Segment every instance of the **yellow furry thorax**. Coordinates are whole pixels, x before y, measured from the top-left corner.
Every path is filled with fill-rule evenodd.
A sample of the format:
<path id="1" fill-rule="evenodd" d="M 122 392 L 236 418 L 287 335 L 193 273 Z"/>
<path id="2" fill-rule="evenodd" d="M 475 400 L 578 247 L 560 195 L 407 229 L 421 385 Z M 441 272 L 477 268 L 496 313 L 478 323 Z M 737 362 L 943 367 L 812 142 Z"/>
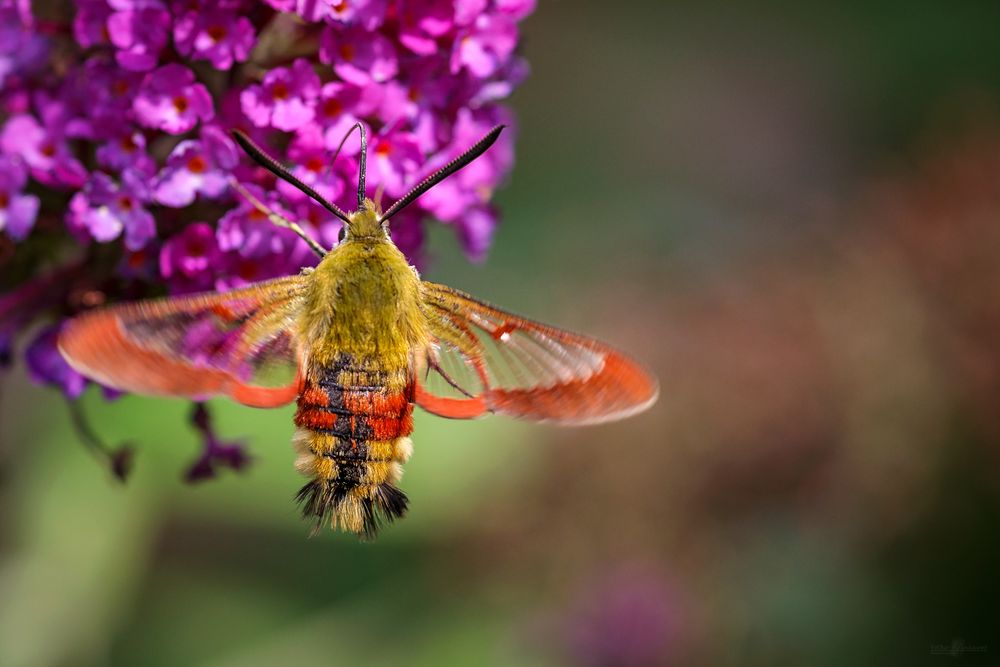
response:
<path id="1" fill-rule="evenodd" d="M 344 240 L 326 255 L 312 273 L 304 307 L 299 317 L 299 329 L 308 365 L 328 366 L 334 362 L 338 354 L 346 354 L 379 371 L 387 371 L 404 381 L 414 353 L 425 348 L 428 337 L 425 320 L 420 309 L 420 278 L 401 251 L 393 244 L 376 204 L 366 199 L 361 208 L 350 215 Z"/>

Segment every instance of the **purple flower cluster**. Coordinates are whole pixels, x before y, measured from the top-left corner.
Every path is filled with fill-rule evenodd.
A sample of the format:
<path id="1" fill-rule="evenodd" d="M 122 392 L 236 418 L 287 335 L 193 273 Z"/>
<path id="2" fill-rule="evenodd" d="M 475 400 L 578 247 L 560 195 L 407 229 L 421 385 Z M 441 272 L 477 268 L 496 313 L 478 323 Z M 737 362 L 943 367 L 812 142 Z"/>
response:
<path id="1" fill-rule="evenodd" d="M 353 210 L 359 145 L 355 134 L 334 161 L 332 155 L 353 123 L 364 123 L 370 137 L 368 196 L 382 196 L 383 209 L 413 184 L 463 151 L 494 125 L 513 121 L 501 102 L 526 75 L 526 63 L 517 55 L 518 23 L 534 9 L 535 0 L 81 0 L 54 4 L 35 16 L 29 0 L 0 0 L 0 364 L 9 362 L 17 336 L 37 323 L 45 325 L 26 346 L 32 377 L 77 397 L 87 383 L 65 366 L 54 347 L 56 321 L 93 305 L 162 294 L 226 288 L 293 272 L 316 259 L 292 232 L 276 228 L 236 195 L 229 182 L 238 179 L 271 207 L 294 219 L 327 247 L 336 243 L 341 224 L 301 194 L 243 158 L 228 133 L 238 127 L 340 207 Z M 498 217 L 490 196 L 513 167 L 512 132 L 506 132 L 491 151 L 392 220 L 393 238 L 403 251 L 419 263 L 427 219 L 453 226 L 470 259 L 483 259 Z"/>

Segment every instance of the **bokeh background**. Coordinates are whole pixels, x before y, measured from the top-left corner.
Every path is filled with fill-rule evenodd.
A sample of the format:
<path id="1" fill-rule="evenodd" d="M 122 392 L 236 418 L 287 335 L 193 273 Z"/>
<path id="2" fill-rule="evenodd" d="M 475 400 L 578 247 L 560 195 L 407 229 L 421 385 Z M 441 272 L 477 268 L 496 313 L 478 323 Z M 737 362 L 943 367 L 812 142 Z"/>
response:
<path id="1" fill-rule="evenodd" d="M 256 461 L 246 472 L 192 487 L 180 479 L 198 449 L 184 402 L 131 398 L 106 404 L 94 390 L 83 401 L 104 438 L 137 443 L 135 475 L 122 487 L 77 444 L 63 400 L 13 372 L 0 384 L 0 666 L 192 665 L 905 665 L 1000 662 L 1000 5 L 995 2 L 686 3 L 545 1 L 525 24 L 524 51 L 534 72 L 512 100 L 520 122 L 515 176 L 498 197 L 505 216 L 486 263 L 468 265 L 448 229 L 434 232 L 428 276 L 538 318 L 600 336 L 644 359 L 662 380 L 662 399 L 649 412 L 625 422 L 584 429 L 560 429 L 495 418 L 462 424 L 419 413 L 403 486 L 412 501 L 410 514 L 369 545 L 332 532 L 309 539 L 291 498 L 302 482 L 292 468 L 291 409 L 258 412 L 219 401 L 213 405 L 222 434 L 247 438 Z"/>

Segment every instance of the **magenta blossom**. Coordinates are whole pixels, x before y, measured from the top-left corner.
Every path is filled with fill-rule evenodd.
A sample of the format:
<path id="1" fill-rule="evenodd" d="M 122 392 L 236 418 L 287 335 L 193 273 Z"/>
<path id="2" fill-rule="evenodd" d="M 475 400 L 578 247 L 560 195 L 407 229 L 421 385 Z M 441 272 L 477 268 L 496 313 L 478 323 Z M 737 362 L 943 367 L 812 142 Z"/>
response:
<path id="1" fill-rule="evenodd" d="M 388 0 L 324 0 L 328 7 L 327 17 L 333 21 L 347 25 L 357 25 L 369 31 L 377 29 L 383 22 L 388 4 Z"/>
<path id="2" fill-rule="evenodd" d="M 263 0 L 264 3 L 281 12 L 289 12 L 297 14 L 299 18 L 310 23 L 324 20 L 329 16 L 330 5 L 329 0 Z"/>
<path id="3" fill-rule="evenodd" d="M 237 159 L 235 146 L 216 128 L 208 126 L 202 133 L 202 140 L 186 140 L 177 145 L 169 157 L 166 165 L 154 181 L 153 188 L 155 200 L 167 206 L 178 208 L 190 205 L 198 194 L 211 198 L 218 197 L 227 191 L 229 184 L 228 172 L 235 166 Z"/>
<path id="4" fill-rule="evenodd" d="M 97 148 L 96 155 L 99 164 L 107 168 L 117 171 L 121 171 L 127 168 L 132 168 L 145 174 L 151 175 L 156 172 L 155 162 L 146 151 L 146 138 L 141 132 L 131 131 L 106 142 Z"/>
<path id="5" fill-rule="evenodd" d="M 105 0 L 78 0 L 76 13 L 73 20 L 73 34 L 78 44 L 83 47 L 88 47 L 106 44 L 110 43 L 110 35 L 108 29 L 107 22 L 113 10 Z"/>
<path id="6" fill-rule="evenodd" d="M 486 12 L 492 0 L 454 0 L 454 19 L 456 25 L 466 25 L 471 23 L 481 14 Z"/>
<path id="7" fill-rule="evenodd" d="M 273 254 L 250 257 L 235 251 L 230 251 L 224 255 L 220 273 L 215 283 L 215 289 L 222 291 L 244 287 L 256 282 L 291 274 L 299 270 L 306 263 L 315 265 L 316 259 L 307 248 L 304 253 L 298 248 L 304 248 L 304 243 L 293 247 L 297 250 L 293 253 Z"/>
<path id="8" fill-rule="evenodd" d="M 492 185 L 500 173 L 504 173 L 509 167 L 512 157 L 505 146 L 498 146 L 424 195 L 421 202 L 423 207 L 441 221 L 456 222 L 468 211 L 472 217 L 457 226 L 468 257 L 482 259 L 483 243 L 489 241 L 490 236 L 484 234 L 481 226 L 488 218 L 483 211 L 490 198 Z M 449 147 L 441 151 L 436 162 L 425 168 L 430 171 L 458 156 L 475 136 L 479 136 L 502 119 L 490 114 L 467 112 L 458 114 Z"/>
<path id="9" fill-rule="evenodd" d="M 39 200 L 37 196 L 23 193 L 27 178 L 26 170 L 18 161 L 8 156 L 0 156 L 0 232 L 4 232 L 16 240 L 22 240 L 27 236 L 35 222 L 39 207 Z"/>
<path id="10" fill-rule="evenodd" d="M 475 76 L 481 78 L 489 77 L 499 70 L 511 56 L 517 43 L 518 31 L 514 20 L 504 15 L 491 15 L 486 14 L 478 16 L 473 23 L 462 31 L 457 38 L 452 52 L 451 70 L 454 74 L 465 68 Z"/>
<path id="11" fill-rule="evenodd" d="M 415 177 L 421 163 L 422 154 L 415 138 L 407 132 L 395 131 L 376 137 L 372 144 L 368 167 L 372 186 L 381 185 L 389 197 L 399 197 L 416 182 Z"/>
<path id="12" fill-rule="evenodd" d="M 434 55 L 421 59 L 419 64 L 412 66 L 401 80 L 405 98 L 398 100 L 392 100 L 392 106 L 401 110 L 401 116 L 419 120 L 422 116 L 438 117 L 443 109 L 447 108 L 459 95 L 458 82 L 454 76 L 440 76 L 449 66 L 448 55 L 444 53 L 435 53 Z M 384 118 L 388 123 L 391 118 Z"/>
<path id="13" fill-rule="evenodd" d="M 439 50 L 442 41 L 454 27 L 455 19 L 455 5 L 461 10 L 463 3 L 450 0 L 418 0 L 405 4 L 401 14 L 400 42 L 414 53 L 425 56 L 431 55 Z M 486 1 L 480 1 L 475 8 L 463 8 L 467 11 L 473 10 L 477 13 L 485 9 Z"/>
<path id="14" fill-rule="evenodd" d="M 357 140 L 347 143 L 336 160 L 331 161 L 330 149 L 319 127 L 311 125 L 298 133 L 288 149 L 288 155 L 293 166 L 292 173 L 327 199 L 336 203 L 344 201 L 345 196 L 356 191 L 356 187 L 352 187 L 352 183 L 357 177 L 358 163 L 354 158 L 359 148 Z M 306 196 L 299 190 L 285 181 L 279 181 L 276 188 L 290 201 L 300 201 Z M 342 128 L 333 147 L 336 148 L 349 126 Z M 348 203 L 348 209 L 357 204 L 355 200 L 353 205 Z"/>
<path id="15" fill-rule="evenodd" d="M 321 61 L 332 66 L 337 75 L 347 82 L 362 85 L 372 82 L 386 82 L 398 73 L 398 61 L 395 49 L 391 41 L 379 33 L 367 31 L 361 28 L 350 28 L 339 30 L 329 27 L 324 31 L 321 41 L 319 55 Z"/>
<path id="16" fill-rule="evenodd" d="M 290 206 L 291 219 L 298 223 L 325 248 L 333 248 L 339 243 L 341 230 L 343 226 L 340 220 L 334 217 L 328 212 L 310 199 L 303 199 Z"/>
<path id="17" fill-rule="evenodd" d="M 316 105 L 315 122 L 325 130 L 325 141 L 328 150 L 335 150 L 348 129 L 362 118 L 376 114 L 383 102 L 385 87 L 375 84 L 360 86 L 335 81 L 324 85 L 321 90 Z M 310 133 L 307 127 L 303 132 Z"/>
<path id="18" fill-rule="evenodd" d="M 115 239 L 124 232 L 126 248 L 133 251 L 141 249 L 156 235 L 156 226 L 152 215 L 142 206 L 149 200 L 149 191 L 143 175 L 128 168 L 122 175 L 122 180 L 119 185 L 102 172 L 95 172 L 83 190 L 77 193 L 70 202 L 69 213 L 77 227 L 85 228 L 96 241 L 105 242 Z"/>
<path id="19" fill-rule="evenodd" d="M 35 31 L 29 16 L 13 7 L 0 5 L 0 90 L 4 87 L 8 79 L 27 75 L 39 71 L 45 64 L 49 55 L 49 42 Z"/>
<path id="20" fill-rule="evenodd" d="M 159 261 L 161 275 L 167 279 L 174 293 L 183 293 L 210 289 L 214 280 L 214 275 L 221 257 L 216 240 L 214 228 L 205 223 L 200 222 L 187 225 L 181 233 L 167 240 L 162 246 Z"/>
<path id="21" fill-rule="evenodd" d="M 63 358 L 56 346 L 59 328 L 56 324 L 47 327 L 40 331 L 29 345 L 25 353 L 29 378 L 35 383 L 57 387 L 69 398 L 74 399 L 80 397 L 89 382 L 82 375 L 71 368 Z"/>
<path id="22" fill-rule="evenodd" d="M 475 262 L 481 262 L 485 260 L 487 251 L 491 245 L 498 217 L 494 208 L 484 205 L 468 209 L 462 212 L 456 221 L 460 240 L 468 258 Z"/>
<path id="23" fill-rule="evenodd" d="M 32 116 L 27 114 L 20 114 L 9 118 L 0 135 L 0 148 L 5 154 L 18 156 L 27 164 L 33 178 L 47 185 L 80 187 L 86 179 L 86 171 L 82 164 L 75 158 L 62 132 L 63 128 L 55 124 L 44 127 Z"/>
<path id="24" fill-rule="evenodd" d="M 510 16 L 516 20 L 522 20 L 534 11 L 536 4 L 536 0 L 494 0 L 496 8 L 501 12 Z"/>
<path id="25" fill-rule="evenodd" d="M 111 42 L 117 49 L 116 60 L 124 69 L 136 71 L 147 71 L 156 67 L 161 51 L 166 45 L 169 37 L 170 15 L 163 8 L 154 6 L 142 6 L 112 13 L 107 20 L 107 31 Z"/>
<path id="26" fill-rule="evenodd" d="M 287 253 L 299 238 L 291 231 L 278 228 L 269 221 L 266 215 L 244 200 L 238 206 L 226 212 L 220 220 L 217 235 L 218 246 L 223 252 L 234 251 L 246 257 L 259 257 L 271 254 Z M 266 205 L 276 211 L 283 212 L 279 197 L 274 193 L 266 193 L 257 186 L 249 186 L 248 190 Z"/>
<path id="27" fill-rule="evenodd" d="M 159 129 L 171 134 L 182 134 L 192 129 L 200 121 L 207 121 L 214 116 L 212 99 L 205 85 L 196 82 L 195 74 L 186 67 L 176 64 L 168 64 L 147 75 L 135 100 L 133 106 L 137 119 L 147 127 Z"/>
<path id="28" fill-rule="evenodd" d="M 180 54 L 201 60 L 208 60 L 216 69 L 229 70 L 235 62 L 245 62 L 255 42 L 254 27 L 248 18 L 238 15 L 236 8 L 228 9 L 218 7 L 209 9 L 188 11 L 174 22 L 174 40 Z"/>
<path id="29" fill-rule="evenodd" d="M 394 244 L 405 254 L 412 259 L 418 268 L 422 268 L 422 250 L 425 238 L 424 228 L 421 224 L 421 215 L 419 211 L 405 210 L 399 214 L 393 217 L 389 224 L 389 232 Z"/>
<path id="30" fill-rule="evenodd" d="M 96 140 L 103 140 L 118 136 L 126 129 L 132 130 L 133 120 L 133 102 L 144 77 L 142 73 L 122 69 L 106 56 L 96 55 L 75 68 L 60 96 L 67 105 L 72 120 L 73 136 Z"/>
<path id="31" fill-rule="evenodd" d="M 257 127 L 271 126 L 279 130 L 290 131 L 297 129 L 311 121 L 314 115 L 313 102 L 319 93 L 320 80 L 307 60 L 299 58 L 295 60 L 291 68 L 277 68 L 270 71 L 265 75 L 262 84 L 248 87 L 241 95 L 242 110 Z"/>

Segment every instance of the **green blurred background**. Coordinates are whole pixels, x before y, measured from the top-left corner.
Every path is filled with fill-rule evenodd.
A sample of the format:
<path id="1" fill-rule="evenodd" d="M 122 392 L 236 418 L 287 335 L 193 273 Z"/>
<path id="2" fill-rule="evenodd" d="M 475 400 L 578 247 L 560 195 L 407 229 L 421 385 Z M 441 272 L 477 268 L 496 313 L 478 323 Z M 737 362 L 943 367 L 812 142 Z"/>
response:
<path id="1" fill-rule="evenodd" d="M 329 532 L 310 539 L 291 499 L 302 482 L 293 469 L 291 410 L 255 411 L 222 402 L 212 404 L 224 436 L 248 438 L 256 462 L 247 472 L 191 487 L 179 478 L 198 447 L 182 402 L 133 398 L 105 404 L 93 391 L 83 402 L 105 438 L 139 445 L 134 477 L 124 487 L 112 481 L 75 440 L 64 403 L 15 372 L 0 384 L 0 666 L 192 665 L 896 665 L 1000 663 L 1000 97 L 1000 3 L 873 2 L 744 4 L 544 1 L 525 25 L 524 51 L 534 72 L 512 100 L 519 118 L 517 167 L 510 185 L 497 196 L 505 214 L 491 256 L 481 267 L 465 263 L 449 229 L 434 231 L 428 276 L 524 313 L 615 342 L 649 363 L 662 381 L 662 398 L 650 412 L 622 423 L 572 431 L 493 418 L 465 424 L 417 414 L 414 455 L 403 481 L 412 511 L 371 544 Z"/>

